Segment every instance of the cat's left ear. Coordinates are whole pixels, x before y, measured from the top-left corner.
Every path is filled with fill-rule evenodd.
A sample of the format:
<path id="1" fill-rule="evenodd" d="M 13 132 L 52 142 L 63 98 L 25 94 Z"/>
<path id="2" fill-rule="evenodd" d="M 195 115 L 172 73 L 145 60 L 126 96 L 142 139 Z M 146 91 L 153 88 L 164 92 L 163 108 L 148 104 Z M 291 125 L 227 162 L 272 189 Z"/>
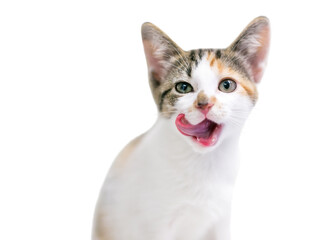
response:
<path id="1" fill-rule="evenodd" d="M 171 58 L 178 55 L 183 55 L 183 50 L 172 40 L 162 31 L 157 27 L 151 23 L 143 23 L 141 30 L 143 43 L 147 62 L 148 68 L 149 73 L 153 80 L 160 84 L 169 69 L 172 65 Z"/>
<path id="2" fill-rule="evenodd" d="M 230 50 L 238 53 L 244 60 L 247 64 L 247 67 L 250 71 L 253 82 L 260 83 L 264 70 L 266 66 L 267 58 L 270 42 L 270 27 L 268 18 L 264 17 L 258 17 L 251 22 L 243 31 L 239 36 L 229 47 Z"/>

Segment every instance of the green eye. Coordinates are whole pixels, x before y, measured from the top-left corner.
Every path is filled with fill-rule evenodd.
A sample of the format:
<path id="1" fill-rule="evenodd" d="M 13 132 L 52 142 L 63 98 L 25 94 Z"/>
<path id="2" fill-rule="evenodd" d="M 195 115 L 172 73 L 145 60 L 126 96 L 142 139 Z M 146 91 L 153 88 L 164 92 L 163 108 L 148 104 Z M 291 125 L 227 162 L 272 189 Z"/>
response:
<path id="1" fill-rule="evenodd" d="M 224 79 L 226 80 L 222 80 L 219 85 L 219 90 L 223 92 L 228 93 L 232 92 L 236 89 L 237 85 L 236 82 L 230 79 Z"/>
<path id="2" fill-rule="evenodd" d="M 192 92 L 193 90 L 193 88 L 189 83 L 185 82 L 180 82 L 176 84 L 175 88 L 177 92 L 185 94 L 186 93 Z"/>

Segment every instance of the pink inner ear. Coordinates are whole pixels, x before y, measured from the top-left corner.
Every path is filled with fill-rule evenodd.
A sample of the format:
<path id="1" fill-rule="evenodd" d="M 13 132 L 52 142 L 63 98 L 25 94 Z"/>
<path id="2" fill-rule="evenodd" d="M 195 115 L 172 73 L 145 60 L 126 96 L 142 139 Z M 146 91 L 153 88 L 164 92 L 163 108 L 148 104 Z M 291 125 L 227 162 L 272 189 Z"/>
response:
<path id="1" fill-rule="evenodd" d="M 154 47 L 149 41 L 145 40 L 143 41 L 145 53 L 147 61 L 149 72 L 151 72 L 157 76 L 158 76 L 158 78 L 162 77 L 163 72 L 164 70 L 160 62 L 161 60 L 156 57 L 155 55 L 155 51 L 156 51 Z"/>
<path id="2" fill-rule="evenodd" d="M 258 83 L 260 82 L 266 65 L 268 52 L 270 43 L 270 29 L 268 25 L 264 27 L 260 33 L 259 38 L 260 45 L 255 53 L 250 60 L 253 76 L 255 82 Z"/>
<path id="3" fill-rule="evenodd" d="M 264 70 L 266 65 L 267 52 L 265 51 L 261 51 L 263 52 L 259 54 L 254 57 L 251 61 L 252 68 L 253 74 L 253 78 L 256 83 L 258 83 L 260 82 L 263 75 Z"/>

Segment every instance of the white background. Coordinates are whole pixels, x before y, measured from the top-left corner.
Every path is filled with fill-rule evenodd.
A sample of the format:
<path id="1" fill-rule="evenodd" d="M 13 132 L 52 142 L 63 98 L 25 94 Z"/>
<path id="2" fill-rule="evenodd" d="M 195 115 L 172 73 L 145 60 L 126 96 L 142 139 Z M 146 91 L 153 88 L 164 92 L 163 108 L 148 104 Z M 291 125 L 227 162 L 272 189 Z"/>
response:
<path id="1" fill-rule="evenodd" d="M 329 110 L 330 96 L 329 59 L 330 50 L 329 9 L 325 1 L 212 1 L 208 0 L 198 1 L 86 1 L 82 0 L 36 1 L 5 1 L 0 2 L 0 239 L 45 239 L 49 240 L 70 239 L 90 239 L 93 211 L 102 182 L 112 161 L 123 146 L 131 139 L 151 127 L 157 115 L 147 82 L 147 72 L 140 35 L 140 25 L 147 20 L 159 26 L 184 49 L 203 48 L 223 48 L 229 45 L 240 32 L 255 16 L 264 15 L 270 18 L 272 26 L 272 40 L 268 69 L 259 87 L 260 93 L 259 102 L 247 122 L 241 138 L 241 167 L 235 191 L 232 221 L 233 240 L 282 240 L 305 239 L 330 240 L 330 162 L 329 146 L 330 124 Z"/>

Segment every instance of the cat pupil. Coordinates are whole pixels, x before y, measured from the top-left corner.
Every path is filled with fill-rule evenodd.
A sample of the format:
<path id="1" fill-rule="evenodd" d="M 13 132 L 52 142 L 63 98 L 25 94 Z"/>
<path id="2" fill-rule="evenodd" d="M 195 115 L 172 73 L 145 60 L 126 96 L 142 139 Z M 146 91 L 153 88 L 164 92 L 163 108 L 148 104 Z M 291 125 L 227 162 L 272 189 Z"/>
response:
<path id="1" fill-rule="evenodd" d="M 225 81 L 223 84 L 223 85 L 225 89 L 229 89 L 230 87 L 230 82 L 229 81 Z"/>

